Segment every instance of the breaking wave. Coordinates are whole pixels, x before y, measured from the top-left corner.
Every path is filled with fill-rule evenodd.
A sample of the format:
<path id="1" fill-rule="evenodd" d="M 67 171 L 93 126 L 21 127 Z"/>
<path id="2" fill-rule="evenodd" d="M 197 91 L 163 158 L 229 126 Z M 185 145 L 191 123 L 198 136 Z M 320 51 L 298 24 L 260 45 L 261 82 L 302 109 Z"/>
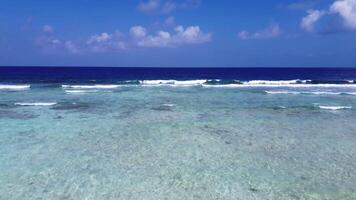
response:
<path id="1" fill-rule="evenodd" d="M 319 108 L 321 109 L 328 110 L 339 110 L 352 109 L 352 107 L 350 106 L 321 106 L 320 104 Z"/>
<path id="2" fill-rule="evenodd" d="M 171 86 L 198 86 L 206 83 L 208 81 L 206 80 L 187 80 L 183 81 L 173 80 L 146 80 L 139 82 L 144 86 L 160 86 L 164 85 Z"/>
<path id="3" fill-rule="evenodd" d="M 62 85 L 62 88 L 75 89 L 115 89 L 120 87 L 120 85 Z"/>
<path id="4" fill-rule="evenodd" d="M 29 85 L 8 85 L 0 84 L 0 90 L 15 90 L 13 91 L 20 90 L 26 90 L 30 89 L 31 86 Z"/>
<path id="5" fill-rule="evenodd" d="M 65 93 L 72 94 L 79 94 L 90 93 L 94 93 L 99 91 L 97 90 L 65 90 Z"/>
<path id="6" fill-rule="evenodd" d="M 356 92 L 337 92 L 319 91 L 263 91 L 267 94 L 292 94 L 296 95 L 298 94 L 321 95 L 356 95 Z"/>
<path id="7" fill-rule="evenodd" d="M 193 86 L 208 87 L 225 88 L 265 88 L 263 87 L 270 88 L 349 88 L 356 89 L 356 81 L 352 80 L 346 80 L 336 81 L 332 80 L 328 81 L 310 80 L 298 80 L 300 79 L 292 80 L 255 80 L 243 81 L 239 80 L 219 79 L 199 79 L 195 80 L 130 80 L 114 82 L 106 84 L 65 84 L 61 85 L 62 88 L 69 91 L 74 90 L 105 90 L 116 89 L 125 86 L 171 86 L 176 87 L 183 86 L 181 87 Z M 30 89 L 32 85 L 14 85 L 0 84 L 0 90 L 23 90 Z"/>
<path id="8" fill-rule="evenodd" d="M 57 104 L 56 102 L 25 102 L 21 103 L 15 103 L 16 106 L 53 106 Z"/>

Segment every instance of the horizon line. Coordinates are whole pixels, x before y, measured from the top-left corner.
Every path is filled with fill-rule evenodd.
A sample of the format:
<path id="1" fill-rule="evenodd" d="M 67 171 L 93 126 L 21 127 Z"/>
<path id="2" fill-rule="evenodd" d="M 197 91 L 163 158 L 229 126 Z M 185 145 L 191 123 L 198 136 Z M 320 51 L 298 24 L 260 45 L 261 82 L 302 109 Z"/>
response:
<path id="1" fill-rule="evenodd" d="M 49 66 L 41 65 L 38 66 L 34 65 L 14 65 L 12 66 L 0 65 L 0 68 L 125 68 L 125 69 L 129 68 L 136 69 L 143 68 L 172 69 L 314 69 L 325 69 L 323 68 L 332 69 L 356 69 L 356 67 L 332 67 L 328 66 L 322 67 L 319 66 L 315 67 L 304 67 L 306 66 L 298 67 L 290 67 L 276 66 L 272 67 L 270 66 L 260 67 L 262 66 L 256 67 L 248 67 L 250 66 L 242 67 L 213 67 L 209 66 L 203 67 L 205 66 L 199 67 L 186 67 L 182 66 L 178 67 L 176 66 L 172 67 L 166 66 L 165 67 L 161 66 L 74 66 L 76 65 L 70 66 L 63 66 L 47 65 Z"/>

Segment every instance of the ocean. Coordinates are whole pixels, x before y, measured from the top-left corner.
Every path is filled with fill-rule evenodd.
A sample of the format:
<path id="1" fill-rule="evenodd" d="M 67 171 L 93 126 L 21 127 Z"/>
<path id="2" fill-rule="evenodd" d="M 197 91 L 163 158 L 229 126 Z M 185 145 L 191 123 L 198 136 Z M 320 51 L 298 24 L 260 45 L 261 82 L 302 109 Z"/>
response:
<path id="1" fill-rule="evenodd" d="M 239 199 L 243 200 L 262 199 L 356 199 L 356 69 L 351 68 L 151 68 L 20 67 L 0 67 L 0 199 L 141 199 L 205 199 Z"/>

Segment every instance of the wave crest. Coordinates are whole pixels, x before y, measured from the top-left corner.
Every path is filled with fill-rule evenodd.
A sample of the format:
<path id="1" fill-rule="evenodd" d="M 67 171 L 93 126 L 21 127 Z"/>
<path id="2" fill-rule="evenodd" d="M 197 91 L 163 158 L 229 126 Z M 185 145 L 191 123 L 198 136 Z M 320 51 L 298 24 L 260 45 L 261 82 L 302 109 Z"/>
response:
<path id="1" fill-rule="evenodd" d="M 56 102 L 24 102 L 22 103 L 15 103 L 15 105 L 20 106 L 53 106 L 57 104 Z"/>
<path id="2" fill-rule="evenodd" d="M 62 85 L 62 88 L 79 89 L 115 89 L 120 87 L 120 85 Z"/>
<path id="3" fill-rule="evenodd" d="M 332 110 L 336 111 L 334 110 L 339 110 L 352 109 L 352 107 L 350 106 L 321 106 L 320 104 L 319 108 L 321 109 L 328 110 Z"/>
<path id="4" fill-rule="evenodd" d="M 29 85 L 2 85 L 1 83 L 0 88 L 0 90 L 26 90 L 30 89 L 31 86 Z"/>

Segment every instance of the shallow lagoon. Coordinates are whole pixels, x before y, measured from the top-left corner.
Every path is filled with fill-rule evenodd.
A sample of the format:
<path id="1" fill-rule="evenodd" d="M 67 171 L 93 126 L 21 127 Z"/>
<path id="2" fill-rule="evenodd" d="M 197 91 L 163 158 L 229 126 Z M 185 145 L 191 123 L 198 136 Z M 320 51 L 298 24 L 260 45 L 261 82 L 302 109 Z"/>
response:
<path id="1" fill-rule="evenodd" d="M 293 93 L 278 88 L 247 88 L 179 87 L 163 86 L 157 87 L 135 86 L 126 86 L 115 88 L 98 88 L 89 92 L 66 92 L 65 88 L 31 86 L 31 89 L 18 91 L 0 91 L 0 199 L 243 199 L 356 199 L 356 95 L 352 95 L 353 89 L 347 89 L 348 94 L 338 94 L 339 88 L 322 93 L 309 93 L 302 89 L 287 89 Z M 24 103 L 57 103 L 49 105 L 24 105 Z"/>

